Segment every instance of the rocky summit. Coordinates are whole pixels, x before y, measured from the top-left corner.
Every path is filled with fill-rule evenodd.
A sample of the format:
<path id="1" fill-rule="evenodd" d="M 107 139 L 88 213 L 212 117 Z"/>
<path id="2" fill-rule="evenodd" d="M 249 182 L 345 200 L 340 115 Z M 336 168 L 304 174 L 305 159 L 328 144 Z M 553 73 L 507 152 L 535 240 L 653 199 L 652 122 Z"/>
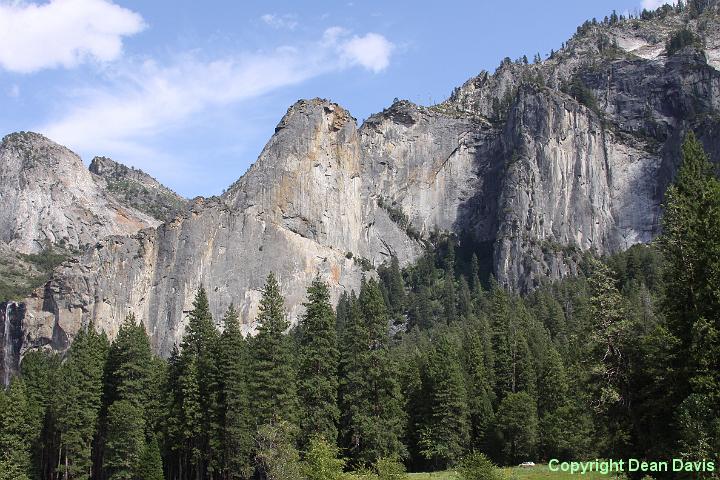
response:
<path id="1" fill-rule="evenodd" d="M 166 355 L 182 336 L 195 290 L 205 285 L 214 315 L 219 317 L 232 302 L 240 310 L 245 332 L 252 332 L 262 285 L 269 271 L 276 273 L 292 319 L 300 315 L 306 287 L 317 274 L 330 284 L 334 301 L 343 292 L 358 288 L 362 275 L 396 255 L 403 266 L 416 260 L 434 232 L 452 232 L 486 252 L 485 264 L 502 285 L 521 291 L 533 290 L 545 278 L 554 279 L 575 273 L 582 252 L 611 253 L 654 238 L 659 233 L 662 195 L 677 170 L 681 140 L 687 131 L 694 130 L 715 162 L 720 158 L 720 14 L 717 2 L 706 2 L 704 9 L 661 9 L 644 18 L 585 23 L 565 45 L 546 60 L 505 59 L 494 73 L 483 72 L 460 87 L 442 104 L 426 107 L 399 100 L 358 126 L 351 114 L 339 105 L 322 99 L 302 100 L 290 107 L 254 165 L 221 196 L 187 202 L 149 177 L 101 157 L 86 171 L 77 155 L 37 134 L 9 134 L 0 146 L 0 240 L 19 253 L 37 253 L 48 243 L 72 246 L 77 253 L 55 269 L 50 280 L 25 299 L 10 299 L 23 303 L 22 349 L 46 345 L 63 350 L 76 332 L 90 321 L 113 336 L 129 312 L 144 320 L 156 351 Z"/>

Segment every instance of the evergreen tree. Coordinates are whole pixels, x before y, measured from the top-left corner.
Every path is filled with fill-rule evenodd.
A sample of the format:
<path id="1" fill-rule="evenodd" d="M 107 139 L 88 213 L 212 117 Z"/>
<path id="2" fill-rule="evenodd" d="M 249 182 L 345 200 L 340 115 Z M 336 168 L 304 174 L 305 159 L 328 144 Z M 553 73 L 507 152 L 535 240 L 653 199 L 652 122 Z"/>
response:
<path id="1" fill-rule="evenodd" d="M 354 464 L 360 466 L 370 466 L 380 458 L 396 456 L 405 453 L 401 439 L 404 430 L 405 418 L 402 407 L 403 401 L 389 349 L 388 316 L 377 281 L 372 279 L 363 283 L 359 299 L 351 309 L 351 322 L 346 331 L 341 366 L 343 381 L 341 385 L 342 425 L 341 437 Z"/>
<path id="2" fill-rule="evenodd" d="M 223 477 L 229 479 L 248 478 L 252 472 L 251 465 L 251 459 L 253 443 L 253 425 L 250 417 L 249 390 L 247 365 L 249 357 L 247 349 L 247 344 L 240 330 L 239 315 L 231 303 L 223 319 L 224 329 L 220 339 L 218 357 L 218 367 L 220 376 L 219 385 L 220 396 L 219 400 L 221 415 L 219 422 L 223 427 L 222 437 Z"/>
<path id="3" fill-rule="evenodd" d="M 367 326 L 363 320 L 358 301 L 353 291 L 350 297 L 346 326 L 341 340 L 340 381 L 338 399 L 341 413 L 339 434 L 340 442 L 351 458 L 357 459 L 364 444 L 363 420 L 370 408 L 369 399 L 366 394 L 365 367 L 368 361 L 369 351 L 368 347 L 369 337 Z"/>
<path id="4" fill-rule="evenodd" d="M 365 393 L 369 400 L 369 411 L 365 412 L 366 417 L 361 420 L 364 432 L 364 445 L 358 458 L 365 464 L 370 464 L 383 457 L 393 457 L 404 453 L 404 448 L 401 442 L 405 420 L 402 408 L 403 402 L 393 362 L 389 352 L 388 316 L 376 281 L 372 279 L 366 283 L 359 296 L 359 302 L 363 318 L 368 330 L 368 342 L 369 350 L 365 367 Z"/>
<path id="5" fill-rule="evenodd" d="M 142 323 L 136 321 L 135 315 L 130 314 L 121 326 L 115 339 L 110 347 L 106 369 L 107 385 L 106 402 L 111 403 L 117 400 L 126 400 L 143 409 L 150 401 L 153 359 L 149 338 Z"/>
<path id="6" fill-rule="evenodd" d="M 430 346 L 424 333 L 414 330 L 405 337 L 401 346 L 403 352 L 399 354 L 398 364 L 401 368 L 400 375 L 403 395 L 406 399 L 407 425 L 405 440 L 409 456 L 409 467 L 417 471 L 421 471 L 427 468 L 428 461 L 422 454 L 421 437 L 429 412 L 430 406 L 423 374 L 426 370 L 426 363 L 427 357 L 424 353 L 430 350 Z"/>
<path id="7" fill-rule="evenodd" d="M 252 363 L 251 388 L 253 400 L 254 417 L 258 425 L 285 421 L 291 426 L 297 426 L 298 414 L 296 375 L 293 366 L 293 354 L 291 340 L 284 332 L 290 327 L 284 309 L 284 302 L 275 276 L 271 273 L 267 278 L 264 288 L 257 319 L 257 334 L 251 344 Z"/>
<path id="8" fill-rule="evenodd" d="M 480 267 L 478 258 L 476 253 L 472 253 L 471 259 L 469 285 L 472 291 L 475 292 L 479 291 L 482 288 L 480 280 Z"/>
<path id="9" fill-rule="evenodd" d="M 110 480 L 133 480 L 137 478 L 143 456 L 146 449 L 144 430 L 145 432 L 144 412 L 142 408 L 129 400 L 116 400 L 108 409 L 108 430 L 104 465 L 108 472 Z"/>
<path id="10" fill-rule="evenodd" d="M 206 440 L 208 432 L 203 430 L 203 422 L 204 412 L 202 404 L 199 378 L 201 374 L 198 368 L 198 363 L 195 357 L 184 358 L 182 375 L 180 379 L 182 402 L 183 431 L 185 439 L 185 448 L 188 455 L 186 458 L 190 461 L 187 471 L 194 471 L 196 476 L 200 478 L 204 475 L 202 462 L 205 457 L 207 444 Z"/>
<path id="11" fill-rule="evenodd" d="M 443 307 L 443 311 L 446 323 L 450 325 L 458 320 L 457 305 L 457 297 L 455 285 L 455 280 L 453 275 L 446 273 L 444 280 L 444 286 L 442 298 Z"/>
<path id="12" fill-rule="evenodd" d="M 108 471 L 110 479 L 132 479 L 136 478 L 140 460 L 146 448 L 144 439 L 146 432 L 151 431 L 158 420 L 155 416 L 159 407 L 156 403 L 159 390 L 155 384 L 157 364 L 152 353 L 148 336 L 142 323 L 138 323 L 132 314 L 126 318 L 109 350 L 105 371 L 105 391 L 103 400 L 106 410 L 101 421 L 101 434 L 104 445 L 99 441 L 95 446 L 103 458 L 103 467 Z"/>
<path id="13" fill-rule="evenodd" d="M 490 430 L 494 420 L 494 413 L 492 408 L 493 390 L 494 381 L 491 373 L 493 369 L 494 359 L 487 324 L 484 320 L 476 321 L 465 329 L 462 348 L 466 378 L 465 382 L 468 395 L 468 409 L 470 425 L 470 444 L 474 449 L 489 452 Z"/>
<path id="14" fill-rule="evenodd" d="M 141 480 L 164 480 L 162 459 L 156 436 L 151 434 L 146 444 L 138 466 L 138 478 Z"/>
<path id="15" fill-rule="evenodd" d="M 535 401 L 530 395 L 525 392 L 509 393 L 501 402 L 498 408 L 496 420 L 498 431 L 504 444 L 503 450 L 509 463 L 514 464 L 531 459 L 535 451 L 537 439 L 538 422 Z"/>
<path id="16" fill-rule="evenodd" d="M 674 364 L 677 374 L 673 382 L 674 400 L 681 402 L 677 415 L 683 447 L 690 457 L 700 458 L 720 440 L 720 431 L 712 419 L 720 417 L 720 286 L 720 182 L 714 174 L 714 169 L 694 134 L 689 132 L 682 146 L 682 162 L 674 184 L 667 189 L 660 246 L 667 261 L 663 310 L 667 318 L 670 333 L 678 339 Z"/>
<path id="17" fill-rule="evenodd" d="M 163 398 L 162 403 L 165 411 L 164 416 L 163 434 L 164 440 L 162 449 L 166 458 L 168 477 L 183 479 L 182 473 L 185 466 L 185 439 L 182 390 L 181 385 L 181 362 L 179 349 L 175 344 L 168 359 L 166 373 L 162 387 Z"/>
<path id="18" fill-rule="evenodd" d="M 470 435 L 465 381 L 456 350 L 447 336 L 443 335 L 438 338 L 428 360 L 426 371 L 430 404 L 429 415 L 425 423 L 425 427 L 421 435 L 422 454 L 431 462 L 435 469 L 444 469 L 458 462 L 468 445 Z"/>
<path id="19" fill-rule="evenodd" d="M 184 397 L 185 421 L 189 422 L 186 427 L 186 432 L 192 432 L 190 443 L 192 467 L 198 477 L 217 472 L 220 467 L 220 444 L 221 428 L 217 420 L 219 415 L 216 355 L 219 336 L 212 317 L 206 291 L 201 285 L 193 301 L 193 308 L 189 314 L 187 330 L 183 338 L 181 354 L 181 363 L 183 367 L 183 378 L 188 397 Z"/>
<path id="20" fill-rule="evenodd" d="M 458 302 L 458 311 L 459 315 L 464 321 L 468 321 L 473 315 L 473 311 L 472 296 L 469 285 L 464 276 L 462 276 L 459 281 Z"/>
<path id="21" fill-rule="evenodd" d="M 489 304 L 495 365 L 496 393 L 499 399 L 507 392 L 514 393 L 524 391 L 534 394 L 535 386 L 535 375 L 533 361 L 525 333 L 528 329 L 528 315 L 521 301 L 512 298 L 497 283 L 493 283 L 490 294 Z"/>
<path id="22" fill-rule="evenodd" d="M 24 382 L 19 378 L 13 378 L 6 394 L 0 388 L 0 480 L 29 480 L 31 472 L 31 460 L 30 449 L 32 440 L 35 435 L 31 417 L 32 413 L 28 404 Z"/>
<path id="23" fill-rule="evenodd" d="M 299 396 L 303 410 L 300 423 L 302 444 L 306 445 L 311 437 L 317 436 L 329 441 L 335 441 L 338 434 L 336 426 L 339 418 L 339 412 L 337 404 L 338 384 L 337 372 L 339 355 L 334 324 L 335 317 L 330 302 L 329 292 L 327 284 L 316 278 L 309 287 L 307 293 L 306 312 L 300 323 L 300 364 L 298 374 Z"/>
<path id="24" fill-rule="evenodd" d="M 338 301 L 336 309 L 336 326 L 337 338 L 342 338 L 343 333 L 346 325 L 349 313 L 350 303 L 350 298 L 347 291 L 343 291 Z"/>
<path id="25" fill-rule="evenodd" d="M 57 426 L 60 437 L 60 461 L 59 472 L 67 479 L 88 479 L 93 476 L 92 444 L 96 429 L 101 403 L 102 393 L 103 367 L 106 361 L 109 345 L 105 334 L 97 334 L 92 323 L 79 331 L 70 348 L 66 362 L 62 365 L 60 373 L 60 386 L 56 409 L 57 415 Z"/>
<path id="26" fill-rule="evenodd" d="M 605 437 L 609 444 L 604 447 L 609 454 L 624 454 L 627 448 L 627 439 L 631 423 L 627 415 L 630 396 L 628 355 L 626 351 L 628 343 L 634 341 L 627 317 L 626 305 L 622 296 L 616 287 L 613 274 L 605 264 L 595 260 L 593 264 L 593 272 L 589 280 L 592 294 L 591 301 L 591 313 L 592 317 L 588 356 L 592 362 L 590 384 L 594 411 L 605 418 L 604 426 L 607 430 Z"/>
<path id="27" fill-rule="evenodd" d="M 56 375 L 60 365 L 59 355 L 43 350 L 33 350 L 26 353 L 20 366 L 22 379 L 25 386 L 28 408 L 28 419 L 32 436 L 32 478 L 44 478 L 50 475 L 51 469 L 56 466 L 52 460 L 52 454 L 55 446 L 53 442 L 52 414 L 51 407 L 54 394 L 57 390 L 56 385 Z"/>
<path id="28" fill-rule="evenodd" d="M 389 304 L 389 308 L 393 316 L 396 317 L 402 314 L 405 309 L 405 288 L 402 275 L 399 266 L 398 256 L 392 255 L 389 268 L 384 271 L 384 275 L 381 275 L 388 292 Z"/>

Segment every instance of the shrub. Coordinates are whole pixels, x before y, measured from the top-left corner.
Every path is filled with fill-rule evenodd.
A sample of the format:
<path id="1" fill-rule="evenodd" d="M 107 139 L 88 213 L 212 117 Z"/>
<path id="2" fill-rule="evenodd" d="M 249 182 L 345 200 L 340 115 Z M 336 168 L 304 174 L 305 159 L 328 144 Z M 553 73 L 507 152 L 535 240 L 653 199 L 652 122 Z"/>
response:
<path id="1" fill-rule="evenodd" d="M 683 28 L 672 35 L 666 45 L 666 50 L 668 55 L 671 55 L 688 46 L 700 47 L 700 41 L 691 31 L 686 28 Z"/>
<path id="2" fill-rule="evenodd" d="M 476 452 L 467 456 L 461 461 L 459 469 L 460 479 L 463 480 L 501 480 L 502 476 L 496 466 L 482 453 Z"/>
<path id="3" fill-rule="evenodd" d="M 345 464 L 344 460 L 338 458 L 339 450 L 334 444 L 331 444 L 318 436 L 310 440 L 310 444 L 303 463 L 302 470 L 307 480 L 340 480 L 344 478 L 343 469 Z"/>
<path id="4" fill-rule="evenodd" d="M 267 480 L 297 480 L 301 478 L 299 456 L 298 452 L 294 445 L 292 428 L 287 422 L 280 422 L 276 424 L 267 424 L 260 427 L 256 436 L 255 468 L 259 476 Z"/>
<path id="5" fill-rule="evenodd" d="M 406 471 L 404 465 L 395 458 L 380 458 L 377 462 L 375 467 L 378 475 L 378 480 L 401 480 L 407 478 Z"/>

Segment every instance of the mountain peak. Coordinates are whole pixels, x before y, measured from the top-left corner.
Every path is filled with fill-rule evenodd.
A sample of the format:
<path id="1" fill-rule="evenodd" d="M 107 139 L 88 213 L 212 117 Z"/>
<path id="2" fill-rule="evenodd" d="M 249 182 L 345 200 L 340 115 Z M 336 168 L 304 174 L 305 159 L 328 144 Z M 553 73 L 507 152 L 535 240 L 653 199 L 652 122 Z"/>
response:
<path id="1" fill-rule="evenodd" d="M 94 157 L 88 169 L 91 173 L 103 179 L 108 192 L 120 202 L 131 207 L 148 214 L 160 221 L 169 221 L 179 214 L 187 205 L 187 200 L 163 185 L 154 178 L 141 170 L 124 165 L 106 157 Z"/>
<path id="2" fill-rule="evenodd" d="M 288 108 L 288 110 L 279 123 L 275 130 L 276 133 L 290 125 L 300 122 L 305 123 L 301 118 L 328 118 L 332 117 L 330 122 L 337 131 L 350 121 L 356 124 L 356 119 L 344 108 L 338 104 L 326 99 L 314 98 L 312 99 L 300 99 Z"/>

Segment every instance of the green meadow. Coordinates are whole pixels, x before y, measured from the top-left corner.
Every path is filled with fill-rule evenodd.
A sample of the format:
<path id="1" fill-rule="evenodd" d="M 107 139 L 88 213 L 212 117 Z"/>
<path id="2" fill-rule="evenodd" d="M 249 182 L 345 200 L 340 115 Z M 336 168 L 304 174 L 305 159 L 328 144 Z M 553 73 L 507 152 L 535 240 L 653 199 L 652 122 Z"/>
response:
<path id="1" fill-rule="evenodd" d="M 506 480 L 562 480 L 581 477 L 584 480 L 606 480 L 626 477 L 617 477 L 614 475 L 604 475 L 594 472 L 582 476 L 577 474 L 573 475 L 561 472 L 551 472 L 546 465 L 537 465 L 531 468 L 511 467 L 501 469 Z M 412 480 L 459 480 L 459 475 L 453 471 L 443 471 L 445 472 L 421 473 L 414 473 L 408 474 L 408 478 Z"/>

